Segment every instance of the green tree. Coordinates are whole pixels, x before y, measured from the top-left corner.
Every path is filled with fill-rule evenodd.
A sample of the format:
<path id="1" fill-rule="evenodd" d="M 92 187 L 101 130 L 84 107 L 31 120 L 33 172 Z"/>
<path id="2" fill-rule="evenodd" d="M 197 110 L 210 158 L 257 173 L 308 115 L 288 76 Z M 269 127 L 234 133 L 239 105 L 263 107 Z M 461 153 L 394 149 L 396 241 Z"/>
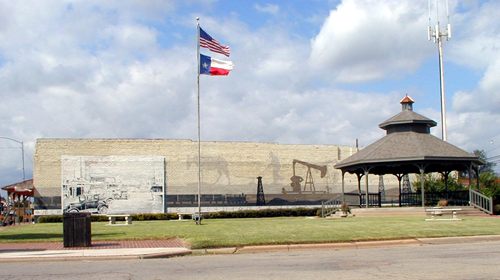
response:
<path id="1" fill-rule="evenodd" d="M 483 150 L 474 150 L 473 153 L 486 164 L 480 166 L 479 171 L 479 191 L 484 194 L 488 196 L 494 197 L 495 196 L 500 197 L 500 186 L 497 175 L 493 169 L 496 165 L 496 163 L 489 161 L 486 152 Z M 473 187 L 476 188 L 476 187 L 473 182 Z M 477 176 L 473 176 L 474 178 Z"/>
<path id="2" fill-rule="evenodd" d="M 483 150 L 474 150 L 473 153 L 475 155 L 481 160 L 485 163 L 485 164 L 479 167 L 479 169 L 480 173 L 487 172 L 494 173 L 494 169 L 493 169 L 496 165 L 496 163 L 487 160 L 488 158 L 486 152 Z"/>
<path id="3" fill-rule="evenodd" d="M 480 173 L 479 180 L 479 191 L 484 194 L 491 197 L 498 196 L 496 197 L 500 196 L 500 184 L 498 179 L 495 173 L 493 172 L 482 172 L 484 173 Z"/>

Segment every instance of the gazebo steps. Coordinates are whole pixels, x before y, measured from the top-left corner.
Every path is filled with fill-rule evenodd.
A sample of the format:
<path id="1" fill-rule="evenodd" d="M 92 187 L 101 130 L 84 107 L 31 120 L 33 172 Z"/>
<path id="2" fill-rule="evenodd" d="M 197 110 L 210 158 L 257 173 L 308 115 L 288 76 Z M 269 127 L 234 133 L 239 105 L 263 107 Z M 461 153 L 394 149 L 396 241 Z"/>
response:
<path id="1" fill-rule="evenodd" d="M 479 209 L 472 206 L 461 206 L 463 207 L 458 207 L 462 209 L 460 215 L 465 216 L 490 216 L 490 215 L 484 212 Z"/>
<path id="2" fill-rule="evenodd" d="M 359 217 L 382 216 L 425 216 L 426 214 L 422 207 L 384 207 L 380 208 L 376 207 L 377 208 L 355 208 L 351 209 L 351 213 Z M 458 208 L 463 209 L 457 214 L 460 216 L 490 216 L 486 213 L 485 213 L 478 209 L 471 206 L 455 206 L 452 208 Z"/>

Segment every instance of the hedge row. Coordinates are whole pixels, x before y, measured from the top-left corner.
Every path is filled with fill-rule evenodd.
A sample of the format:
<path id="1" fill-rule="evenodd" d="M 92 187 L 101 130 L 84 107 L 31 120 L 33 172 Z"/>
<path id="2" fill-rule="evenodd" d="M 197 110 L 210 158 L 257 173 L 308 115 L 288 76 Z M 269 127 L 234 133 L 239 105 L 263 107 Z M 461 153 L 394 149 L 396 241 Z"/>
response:
<path id="1" fill-rule="evenodd" d="M 272 217 L 309 216 L 316 216 L 321 213 L 321 208 L 288 208 L 286 209 L 271 209 L 253 210 L 227 211 L 214 212 L 203 215 L 203 218 L 208 219 L 235 218 L 251 218 Z"/>
<path id="2" fill-rule="evenodd" d="M 290 208 L 288 209 L 273 209 L 251 210 L 229 211 L 224 211 L 208 213 L 203 215 L 204 219 L 241 218 L 250 218 L 273 217 L 308 216 L 318 216 L 321 212 L 321 208 Z M 131 215 L 133 221 L 167 220 L 179 219 L 177 213 L 165 213 L 167 214 L 159 213 L 155 214 L 151 213 L 145 213 L 143 214 L 137 214 Z M 38 217 L 37 223 L 63 223 L 63 215 L 48 215 Z M 104 215 L 91 215 L 91 222 L 107 222 L 109 218 Z"/>

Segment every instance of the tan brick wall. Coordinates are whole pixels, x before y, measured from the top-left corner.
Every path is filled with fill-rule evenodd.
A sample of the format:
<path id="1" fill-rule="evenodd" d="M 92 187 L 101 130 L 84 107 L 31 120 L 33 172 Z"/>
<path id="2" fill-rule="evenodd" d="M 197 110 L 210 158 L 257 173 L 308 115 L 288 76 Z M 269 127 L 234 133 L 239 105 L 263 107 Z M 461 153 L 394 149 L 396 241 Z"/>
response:
<path id="1" fill-rule="evenodd" d="M 339 161 L 346 158 L 354 153 L 355 148 L 347 146 L 329 145 L 297 145 L 270 143 L 244 142 L 202 142 L 202 194 L 256 194 L 257 176 L 263 176 L 264 194 L 280 194 L 282 190 L 291 191 L 290 178 L 293 174 L 292 161 L 296 159 L 314 164 L 327 166 L 327 176 L 321 179 L 319 171 L 313 169 L 312 173 L 316 191 L 339 193 L 341 189 L 341 172 L 332 167 Z M 37 139 L 34 161 L 34 183 L 38 196 L 61 196 L 61 156 L 109 156 L 165 156 L 165 161 L 167 194 L 197 194 L 198 171 L 197 164 L 197 142 L 188 140 L 140 139 Z M 352 191 L 358 188 L 356 176 L 346 174 L 346 191 Z M 398 186 L 394 176 L 384 176 L 385 188 Z M 370 191 L 378 191 L 378 176 L 370 175 Z M 296 175 L 305 178 L 307 169 L 304 165 L 296 164 Z"/>

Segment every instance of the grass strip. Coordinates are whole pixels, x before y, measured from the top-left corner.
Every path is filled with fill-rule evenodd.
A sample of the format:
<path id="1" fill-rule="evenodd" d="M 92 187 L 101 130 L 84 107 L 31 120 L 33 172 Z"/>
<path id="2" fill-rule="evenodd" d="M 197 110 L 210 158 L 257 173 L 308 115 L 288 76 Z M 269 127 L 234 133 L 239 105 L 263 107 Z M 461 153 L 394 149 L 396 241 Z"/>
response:
<path id="1" fill-rule="evenodd" d="M 93 222 L 91 227 L 92 233 L 92 240 L 123 240 L 162 239 L 176 237 L 182 238 L 191 244 L 194 249 L 253 245 L 276 244 L 287 244 L 384 240 L 414 238 L 456 236 L 491 235 L 500 234 L 500 219 L 493 217 L 466 217 L 461 221 L 438 221 L 426 222 L 422 216 L 410 216 L 408 217 L 351 217 L 343 219 L 329 219 L 298 217 L 230 219 L 206 219 L 200 227 L 191 221 L 134 221 L 132 225 L 122 226 L 110 226 L 103 222 Z M 5 227 L 0 230 L 0 243 L 7 242 L 45 242 L 49 241 L 62 242 L 62 223 L 40 224 Z"/>

